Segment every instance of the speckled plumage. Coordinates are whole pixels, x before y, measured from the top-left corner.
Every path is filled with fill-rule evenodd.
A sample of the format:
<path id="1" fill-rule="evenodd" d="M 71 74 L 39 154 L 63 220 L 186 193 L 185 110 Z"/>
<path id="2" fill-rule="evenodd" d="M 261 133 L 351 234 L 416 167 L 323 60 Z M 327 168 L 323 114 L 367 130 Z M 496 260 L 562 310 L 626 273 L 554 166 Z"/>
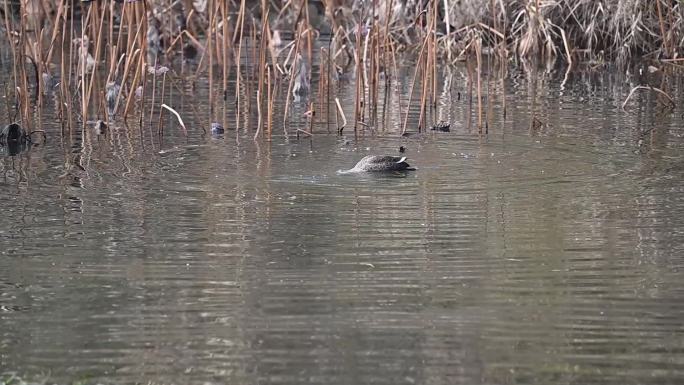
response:
<path id="1" fill-rule="evenodd" d="M 106 84 L 106 91 L 105 98 L 107 106 L 109 116 L 115 115 L 116 111 L 117 101 L 119 93 L 121 88 L 119 84 L 115 82 L 110 82 Z"/>
<path id="2" fill-rule="evenodd" d="M 369 172 L 380 172 L 403 171 L 409 171 L 416 170 L 405 161 L 406 157 L 393 156 L 387 155 L 382 156 L 376 155 L 368 155 L 360 160 L 352 169 L 340 171 L 340 173 Z"/>

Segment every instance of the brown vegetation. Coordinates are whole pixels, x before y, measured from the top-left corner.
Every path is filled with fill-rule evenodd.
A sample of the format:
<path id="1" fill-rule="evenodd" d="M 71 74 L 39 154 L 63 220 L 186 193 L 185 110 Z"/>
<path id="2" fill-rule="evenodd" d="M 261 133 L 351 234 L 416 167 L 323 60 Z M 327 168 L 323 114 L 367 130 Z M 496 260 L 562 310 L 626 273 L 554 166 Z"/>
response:
<path id="1" fill-rule="evenodd" d="M 492 56 L 504 64 L 514 57 L 575 62 L 614 59 L 620 63 L 639 56 L 677 61 L 684 32 L 681 1 L 671 0 L 478 0 L 410 1 L 293 0 L 285 1 L 151 0 L 82 1 L 72 0 L 6 0 L 1 7 L 4 44 L 12 53 L 11 84 L 4 92 L 15 102 L 16 112 L 30 132 L 33 119 L 39 118 L 45 95 L 55 93 L 66 132 L 95 119 L 120 119 L 126 122 L 135 115 L 142 134 L 148 104 L 148 129 L 152 136 L 152 120 L 157 122 L 156 136 L 163 135 L 163 110 L 173 113 L 181 123 L 183 119 L 164 97 L 167 92 L 187 92 L 182 83 L 208 82 L 211 119 L 228 128 L 227 109 L 236 110 L 235 128 L 253 127 L 256 137 L 273 135 L 274 98 L 287 98 L 282 117 L 286 136 L 292 100 L 305 100 L 309 130 L 298 128 L 294 133 L 312 135 L 314 119 L 342 121 L 337 128 L 340 133 L 348 123 L 335 92 L 336 79 L 343 74 L 352 74 L 356 87 L 353 122 L 355 134 L 377 125 L 378 102 L 384 87 L 385 93 L 396 79 L 398 53 L 407 51 L 409 60 L 415 60 L 409 100 L 404 109 L 402 134 L 407 128 L 410 107 L 419 108 L 418 129 L 425 129 L 436 122 L 437 64 L 468 60 L 469 85 L 477 99 L 478 127 L 483 128 L 483 54 Z M 312 87 L 312 66 L 320 68 L 317 88 Z M 249 112 L 256 112 L 257 124 L 249 123 Z"/>

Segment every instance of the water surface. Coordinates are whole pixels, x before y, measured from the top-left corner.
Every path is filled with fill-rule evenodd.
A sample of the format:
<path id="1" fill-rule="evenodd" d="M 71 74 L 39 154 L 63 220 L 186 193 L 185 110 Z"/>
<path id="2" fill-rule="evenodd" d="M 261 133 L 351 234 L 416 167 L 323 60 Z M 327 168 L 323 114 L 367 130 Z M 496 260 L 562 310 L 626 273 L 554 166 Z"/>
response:
<path id="1" fill-rule="evenodd" d="M 113 130 L 106 139 L 78 132 L 60 139 L 57 118 L 48 110 L 42 118 L 49 142 L 16 156 L 1 158 L 0 277 L 0 372 L 12 372 L 31 382 L 46 376 L 55 383 L 264 384 L 676 384 L 684 377 L 684 175 L 682 108 L 666 112 L 649 93 L 639 94 L 624 111 L 619 108 L 635 80 L 612 71 L 539 73 L 513 69 L 504 82 L 491 78 L 487 135 L 477 134 L 476 100 L 471 106 L 461 69 L 441 88 L 438 117 L 452 122 L 451 132 L 399 137 L 409 85 L 397 83 L 375 133 L 368 130 L 356 140 L 349 126 L 340 137 L 318 121 L 314 137 L 251 141 L 254 126 L 216 138 L 202 134 L 195 120 L 186 139 L 167 117 L 163 143 L 146 134 L 141 142 L 137 128 Z M 400 144 L 417 171 L 406 175 L 336 175 L 370 153 L 397 154 Z M 341 85 L 340 95 L 352 116 L 354 83 Z M 669 91 L 681 102 L 682 78 L 668 74 Z M 308 127 L 297 104 L 288 128 Z M 174 104 L 189 117 L 188 99 Z"/>

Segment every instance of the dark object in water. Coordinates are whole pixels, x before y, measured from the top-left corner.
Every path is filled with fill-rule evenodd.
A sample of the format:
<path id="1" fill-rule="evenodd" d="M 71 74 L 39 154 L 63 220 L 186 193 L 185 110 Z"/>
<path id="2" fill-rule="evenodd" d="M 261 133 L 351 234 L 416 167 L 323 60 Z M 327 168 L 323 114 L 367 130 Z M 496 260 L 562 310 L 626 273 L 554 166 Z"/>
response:
<path id="1" fill-rule="evenodd" d="M 186 43 L 183 48 L 183 55 L 184 59 L 188 60 L 192 60 L 196 58 L 198 52 L 196 47 L 192 44 L 190 43 Z"/>
<path id="2" fill-rule="evenodd" d="M 380 172 L 403 171 L 412 171 L 416 169 L 412 167 L 405 161 L 407 157 L 391 156 L 368 155 L 360 160 L 352 169 L 346 170 L 339 170 L 338 173 L 343 174 L 361 172 Z"/>
<path id="3" fill-rule="evenodd" d="M 533 117 L 532 124 L 531 122 L 531 127 L 534 129 L 541 129 L 545 124 L 544 122 L 536 117 Z"/>
<path id="4" fill-rule="evenodd" d="M 19 124 L 15 123 L 12 123 L 4 127 L 4 128 L 0 133 L 0 145 L 9 145 L 17 143 L 25 143 L 26 141 L 30 141 L 30 138 Z"/>
<path id="5" fill-rule="evenodd" d="M 11 123 L 4 127 L 0 133 L 0 146 L 17 144 L 18 143 L 20 144 L 35 143 L 31 135 L 38 134 L 42 135 L 44 143 L 47 139 L 46 134 L 44 130 L 33 130 L 29 135 L 18 123 Z"/>
<path id="6" fill-rule="evenodd" d="M 431 130 L 435 131 L 446 132 L 450 132 L 450 123 L 442 121 L 440 121 L 431 128 Z"/>
<path id="7" fill-rule="evenodd" d="M 221 124 L 216 122 L 212 122 L 211 125 L 211 133 L 214 135 L 220 135 L 224 133 L 225 132 L 224 128 Z"/>
<path id="8" fill-rule="evenodd" d="M 7 151 L 8 155 L 13 156 L 23 152 L 27 148 L 27 144 L 31 141 L 30 137 L 18 123 L 11 123 L 3 128 L 3 129 L 0 133 L 0 145 L 7 146 Z"/>
<path id="9" fill-rule="evenodd" d="M 18 155 L 19 154 L 23 152 L 29 148 L 29 142 L 23 142 L 19 141 L 21 142 L 15 142 L 7 143 L 7 155 L 12 156 Z"/>
<path id="10" fill-rule="evenodd" d="M 106 123 L 102 120 L 97 120 L 95 123 L 94 128 L 94 132 L 97 136 L 104 135 L 106 136 L 107 134 L 108 127 Z"/>
<path id="11" fill-rule="evenodd" d="M 405 148 L 404 146 L 400 146 L 399 151 L 400 153 L 404 153 L 406 149 Z"/>

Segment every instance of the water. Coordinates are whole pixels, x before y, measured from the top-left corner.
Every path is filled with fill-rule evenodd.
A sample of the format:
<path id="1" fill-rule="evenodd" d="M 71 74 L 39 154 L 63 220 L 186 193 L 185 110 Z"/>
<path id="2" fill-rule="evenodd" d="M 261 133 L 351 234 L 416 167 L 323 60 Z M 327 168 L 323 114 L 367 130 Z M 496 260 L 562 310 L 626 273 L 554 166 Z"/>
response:
<path id="1" fill-rule="evenodd" d="M 666 112 L 649 93 L 639 93 L 624 112 L 620 108 L 633 80 L 610 71 L 537 74 L 514 70 L 505 82 L 506 116 L 504 120 L 500 80 L 491 83 L 489 135 L 477 135 L 475 109 L 468 106 L 465 84 L 457 68 L 451 84 L 440 95 L 440 117 L 452 122 L 452 132 L 398 138 L 402 122 L 395 98 L 375 136 L 368 133 L 356 142 L 348 126 L 342 139 L 317 125 L 314 139 L 251 141 L 252 131 L 212 139 L 191 126 L 186 140 L 168 118 L 165 142 L 140 141 L 137 130 L 117 130 L 99 140 L 91 135 L 60 138 L 55 116 L 45 113 L 48 144 L 0 161 L 3 214 L 0 218 L 0 372 L 13 373 L 28 381 L 65 383 L 248 384 L 676 384 L 684 378 L 684 197 L 681 107 Z M 397 154 L 401 144 L 416 171 L 405 175 L 336 175 L 368 153 Z M 681 102 L 682 77 L 665 75 L 676 102 Z M 340 90 L 351 117 L 353 82 Z M 409 86 L 404 84 L 391 95 L 406 98 Z M 295 116 L 290 128 L 307 123 Z M 533 116 L 544 124 L 531 125 Z"/>

